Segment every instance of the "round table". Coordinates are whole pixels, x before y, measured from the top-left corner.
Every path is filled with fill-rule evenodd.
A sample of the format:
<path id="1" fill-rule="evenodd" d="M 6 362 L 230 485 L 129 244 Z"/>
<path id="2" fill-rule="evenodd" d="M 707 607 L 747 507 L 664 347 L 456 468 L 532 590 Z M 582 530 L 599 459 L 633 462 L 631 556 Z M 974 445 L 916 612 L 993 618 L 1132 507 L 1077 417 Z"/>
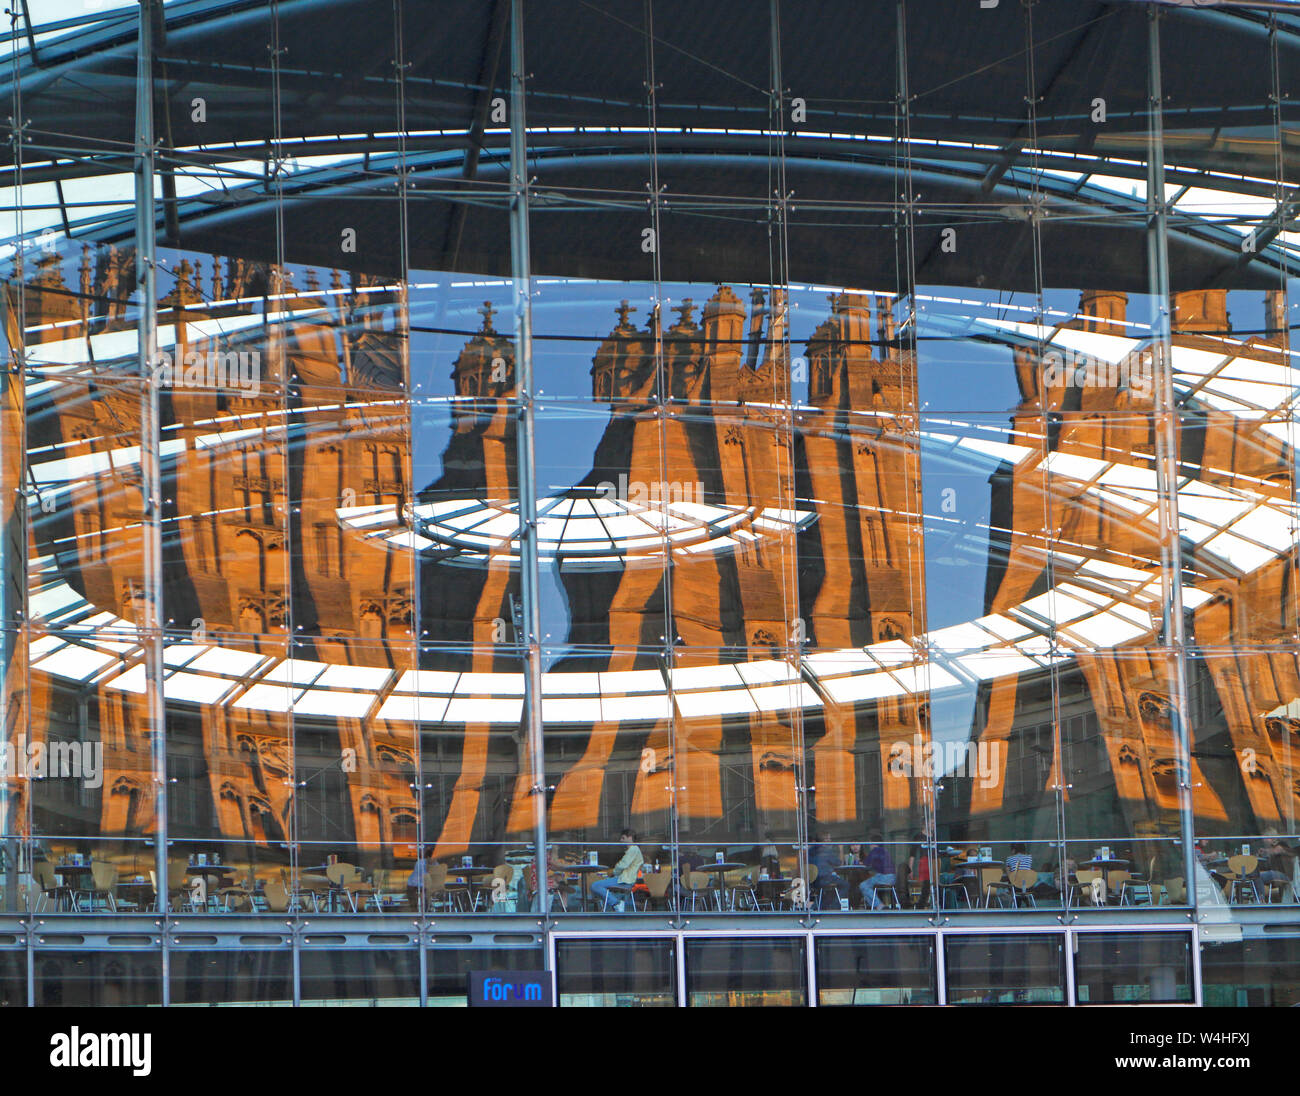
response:
<path id="1" fill-rule="evenodd" d="M 115 885 L 115 890 L 128 900 L 134 903 L 139 911 L 143 911 L 153 899 L 154 893 L 152 882 L 147 877 L 120 881 Z"/>
<path id="2" fill-rule="evenodd" d="M 462 881 L 446 885 L 448 890 L 453 892 L 463 892 L 468 898 L 473 892 L 474 880 L 479 876 L 493 872 L 495 868 L 482 865 L 460 865 L 448 867 L 448 875 L 457 877 Z"/>
<path id="3" fill-rule="evenodd" d="M 954 872 L 954 882 L 961 883 L 970 876 L 962 877 L 961 872 L 965 869 L 973 869 L 976 873 L 974 878 L 977 885 L 977 900 L 983 901 L 987 900 L 987 893 L 982 874 L 985 869 L 998 869 L 1001 877 L 1004 873 L 1004 862 L 999 860 L 989 860 L 969 859 L 962 862 L 953 864 Z"/>
<path id="4" fill-rule="evenodd" d="M 774 909 L 776 900 L 784 895 L 785 891 L 795 882 L 792 877 L 770 876 L 765 879 L 756 879 L 754 885 L 756 892 L 761 896 L 760 901 L 771 901 Z"/>
<path id="5" fill-rule="evenodd" d="M 67 891 L 69 903 L 73 911 L 79 911 L 76 892 L 90 889 L 89 885 L 93 882 L 92 865 L 88 862 L 83 864 L 57 863 L 53 866 L 56 874 L 56 883 Z"/>
<path id="6" fill-rule="evenodd" d="M 732 871 L 741 870 L 749 866 L 743 863 L 726 861 L 720 862 L 706 862 L 694 870 L 718 875 L 716 894 L 720 913 L 724 908 L 723 902 L 725 878 L 725 874 Z"/>
<path id="7" fill-rule="evenodd" d="M 846 878 L 846 883 L 849 890 L 849 903 L 851 908 L 853 904 L 852 896 L 857 890 L 857 886 L 854 875 L 863 875 L 870 870 L 867 865 L 860 862 L 852 862 L 840 865 L 835 868 L 836 875 L 842 873 Z"/>
<path id="8" fill-rule="evenodd" d="M 579 897 L 581 910 L 586 913 L 588 894 L 588 881 L 590 876 L 596 873 L 611 870 L 601 865 L 586 863 L 566 865 L 562 870 L 566 873 L 574 873 L 579 875 L 580 879 Z M 552 869 L 552 874 L 558 874 L 560 869 Z"/>

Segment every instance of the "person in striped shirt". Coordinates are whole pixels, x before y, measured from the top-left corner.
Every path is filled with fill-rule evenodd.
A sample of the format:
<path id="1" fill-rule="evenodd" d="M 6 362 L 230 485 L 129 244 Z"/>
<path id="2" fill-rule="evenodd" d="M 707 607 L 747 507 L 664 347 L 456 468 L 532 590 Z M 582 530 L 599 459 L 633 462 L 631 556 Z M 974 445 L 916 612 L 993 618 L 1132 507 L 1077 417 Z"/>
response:
<path id="1" fill-rule="evenodd" d="M 1025 845 L 1021 843 L 1011 845 L 1011 854 L 1005 862 L 1005 869 L 1008 875 L 1014 871 L 1033 870 L 1033 859 L 1026 851 Z"/>

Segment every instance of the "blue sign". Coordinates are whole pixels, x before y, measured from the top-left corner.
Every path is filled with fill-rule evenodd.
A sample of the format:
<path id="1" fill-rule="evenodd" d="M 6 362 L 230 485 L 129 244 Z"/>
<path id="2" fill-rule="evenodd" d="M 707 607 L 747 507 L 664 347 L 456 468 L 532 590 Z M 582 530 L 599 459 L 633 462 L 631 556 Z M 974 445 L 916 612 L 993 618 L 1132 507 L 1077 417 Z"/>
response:
<path id="1" fill-rule="evenodd" d="M 551 1007 L 553 1003 L 551 973 L 544 971 L 481 971 L 469 973 L 468 999 L 471 1006 L 505 1007 Z"/>

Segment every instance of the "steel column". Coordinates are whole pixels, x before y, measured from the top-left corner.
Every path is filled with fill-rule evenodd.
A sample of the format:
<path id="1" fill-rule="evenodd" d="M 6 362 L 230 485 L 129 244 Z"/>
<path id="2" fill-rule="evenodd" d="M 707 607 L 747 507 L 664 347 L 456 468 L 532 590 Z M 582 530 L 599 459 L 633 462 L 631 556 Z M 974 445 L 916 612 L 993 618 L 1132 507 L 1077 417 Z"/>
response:
<path id="1" fill-rule="evenodd" d="M 1151 298 L 1154 383 L 1156 491 L 1161 543 L 1162 641 L 1170 649 L 1171 699 L 1180 763 L 1179 791 L 1180 836 L 1188 902 L 1195 909 L 1196 896 L 1190 730 L 1188 716 L 1184 612 L 1182 594 L 1182 565 L 1178 517 L 1179 438 L 1173 382 L 1167 205 L 1164 192 L 1163 107 L 1158 5 L 1148 7 L 1148 78 L 1150 123 L 1148 128 L 1147 235 L 1149 293 Z"/>
<path id="2" fill-rule="evenodd" d="M 169 1004 L 167 833 L 167 786 L 165 709 L 163 691 L 162 535 L 161 528 L 163 501 L 160 460 L 159 394 L 153 371 L 157 356 L 157 302 L 154 192 L 155 160 L 152 72 L 154 0 L 140 0 L 135 112 L 134 181 L 136 271 L 139 312 L 137 328 L 141 399 L 140 454 L 142 518 L 142 594 L 137 625 L 142 645 L 146 684 L 145 692 L 155 791 L 154 804 L 155 875 L 162 934 L 162 1001 Z"/>
<path id="3" fill-rule="evenodd" d="M 510 207 L 511 265 L 515 304 L 516 390 L 518 402 L 516 438 L 520 560 L 520 582 L 524 635 L 520 637 L 525 668 L 524 719 L 532 772 L 531 793 L 533 797 L 536 875 L 545 933 L 550 931 L 550 897 L 547 885 L 547 810 L 541 702 L 541 635 L 538 567 L 531 317 L 531 297 L 528 190 L 529 180 L 526 152 L 523 0 L 511 0 Z M 545 962 L 550 963 L 550 948 L 544 948 Z"/>

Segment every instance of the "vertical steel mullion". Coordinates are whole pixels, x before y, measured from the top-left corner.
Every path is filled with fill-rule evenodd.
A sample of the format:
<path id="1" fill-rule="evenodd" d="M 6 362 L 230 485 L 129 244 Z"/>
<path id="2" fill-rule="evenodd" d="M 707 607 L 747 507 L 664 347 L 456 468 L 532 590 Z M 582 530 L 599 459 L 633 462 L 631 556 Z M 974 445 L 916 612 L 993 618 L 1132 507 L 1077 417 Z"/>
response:
<path id="1" fill-rule="evenodd" d="M 558 979 L 556 959 L 557 945 L 556 938 L 553 933 L 546 933 L 543 937 L 543 948 L 545 956 L 545 969 L 550 973 L 551 981 L 553 1007 L 559 1007 Z"/>
<path id="2" fill-rule="evenodd" d="M 519 402 L 516 434 L 520 561 L 520 591 L 525 633 L 523 637 L 525 666 L 524 716 L 532 770 L 531 792 L 534 804 L 535 860 L 539 894 L 545 895 L 541 902 L 544 936 L 549 936 L 552 927 L 547 879 L 547 804 L 541 700 L 541 635 L 537 539 L 537 513 L 535 459 L 535 420 L 531 331 L 531 275 L 530 268 L 528 170 L 526 144 L 523 0 L 511 0 L 510 209 L 511 270 L 514 289 L 517 397 Z M 550 963 L 550 948 L 546 948 L 544 962 Z"/>
<path id="3" fill-rule="evenodd" d="M 1147 236 L 1149 292 L 1151 296 L 1154 360 L 1156 487 L 1160 528 L 1163 644 L 1173 652 L 1169 662 L 1173 677 L 1171 689 L 1180 766 L 1179 787 L 1180 835 L 1188 903 L 1196 910 L 1193 808 L 1191 781 L 1191 752 L 1186 679 L 1185 623 L 1183 610 L 1181 546 L 1179 540 L 1177 495 L 1179 452 L 1173 382 L 1167 208 L 1164 191 L 1163 106 L 1158 5 L 1148 6 L 1148 77 L 1150 124 L 1148 128 Z"/>
<path id="4" fill-rule="evenodd" d="M 686 942 L 684 934 L 678 932 L 673 937 L 675 948 L 675 955 L 677 990 L 677 1007 L 686 1007 L 687 1003 L 686 976 L 686 962 L 685 952 Z"/>
<path id="5" fill-rule="evenodd" d="M 405 399 L 409 460 L 414 446 L 414 427 L 411 397 L 414 389 L 410 368 L 409 195 L 406 137 L 404 28 L 402 0 L 393 0 L 394 20 L 394 60 L 397 92 L 400 277 L 399 324 L 401 360 L 401 384 Z M 413 727 L 413 750 L 415 775 L 417 864 L 424 861 L 424 786 L 421 730 L 418 718 Z M 425 896 L 424 871 L 416 882 L 419 907 L 414 923 L 419 977 L 418 1001 L 419 1007 L 428 1007 L 427 978 L 428 962 L 426 936 L 422 926 Z M 412 599 L 413 668 L 418 674 L 421 648 L 421 599 L 417 596 Z M 411 589 L 419 589 L 419 564 L 417 551 L 412 546 L 408 560 L 411 571 Z M 410 492 L 409 477 L 404 488 Z"/>
<path id="6" fill-rule="evenodd" d="M 905 324 L 914 364 L 918 359 L 913 176 L 910 137 L 910 81 L 907 57 L 906 0 L 898 0 L 895 11 L 896 63 L 895 145 L 893 215 L 895 246 L 895 305 L 906 293 L 909 314 Z M 938 873 L 939 860 L 937 836 L 940 780 L 936 775 L 923 771 L 918 781 L 921 792 L 923 854 L 929 859 L 931 922 L 943 922 Z M 910 525 L 907 546 L 909 602 L 917 589 L 910 585 L 919 573 L 923 617 L 928 618 L 928 587 L 926 583 L 923 502 L 908 486 L 906 494 Z M 919 409 L 913 441 L 917 478 L 924 492 L 924 471 L 920 446 Z M 932 728 L 922 728 L 918 704 L 913 707 L 912 717 L 917 737 L 927 746 L 934 740 Z M 922 671 L 927 701 L 929 696 L 931 654 L 928 650 Z M 919 569 L 913 565 L 913 532 L 921 538 L 921 563 Z M 900 391 L 902 387 L 902 337 L 898 348 Z M 882 357 L 889 350 L 882 346 Z M 928 620 L 922 620 L 923 631 Z M 916 615 L 913 611 L 914 634 Z"/>
<path id="7" fill-rule="evenodd" d="M 1193 1004 L 1197 1007 L 1202 1007 L 1204 1003 L 1203 993 L 1200 931 L 1200 924 L 1194 922 L 1191 928 L 1191 943 Z"/>
<path id="8" fill-rule="evenodd" d="M 944 930 L 938 929 L 932 937 L 934 944 L 934 966 L 936 981 L 936 1005 L 947 1005 L 947 980 Z"/>
<path id="9" fill-rule="evenodd" d="M 141 471 L 143 591 L 138 628 L 141 638 L 154 787 L 155 875 L 161 926 L 162 1004 L 170 1001 L 167 851 L 167 764 L 163 686 L 162 536 L 161 525 L 163 504 L 160 459 L 159 391 L 152 372 L 157 354 L 157 305 L 154 191 L 155 161 L 152 73 L 154 3 L 142 2 L 139 7 L 134 149 L 134 186 L 136 269 L 139 310 L 137 333 L 139 374 L 141 379 L 140 467 Z"/>
<path id="10" fill-rule="evenodd" d="M 1074 931 L 1067 925 L 1064 930 L 1064 947 L 1066 1007 L 1076 1007 L 1076 994 L 1075 949 L 1077 937 Z"/>
<path id="11" fill-rule="evenodd" d="M 818 987 L 815 954 L 816 937 L 812 931 L 808 931 L 804 936 L 806 949 L 806 972 L 807 990 L 806 1003 L 808 1007 L 815 1007 L 819 1006 L 818 993 Z"/>
<path id="12" fill-rule="evenodd" d="M 25 747 L 30 740 L 30 681 L 28 651 L 28 527 L 25 327 L 26 311 L 24 248 L 23 149 L 24 130 L 20 51 L 14 48 L 11 55 L 12 87 L 11 137 L 13 149 L 15 195 L 13 307 L 6 293 L 1 320 L 16 337 L 0 391 L 0 413 L 12 421 L 13 428 L 0 433 L 0 481 L 6 494 L 0 511 L 6 516 L 0 542 L 0 648 L 0 727 L 7 736 L 11 728 L 17 731 L 21 752 L 8 742 L 4 770 L 0 774 L 0 831 L 5 835 L 6 876 L 3 910 L 10 912 L 18 909 L 17 879 L 24 863 L 31 879 L 32 794 Z M 12 818 L 11 782 L 23 788 L 20 817 Z M 11 24 L 16 40 L 17 22 L 22 17 L 31 41 L 26 3 L 20 12 L 11 10 Z M 15 714 L 10 698 L 16 677 L 22 698 Z"/>

